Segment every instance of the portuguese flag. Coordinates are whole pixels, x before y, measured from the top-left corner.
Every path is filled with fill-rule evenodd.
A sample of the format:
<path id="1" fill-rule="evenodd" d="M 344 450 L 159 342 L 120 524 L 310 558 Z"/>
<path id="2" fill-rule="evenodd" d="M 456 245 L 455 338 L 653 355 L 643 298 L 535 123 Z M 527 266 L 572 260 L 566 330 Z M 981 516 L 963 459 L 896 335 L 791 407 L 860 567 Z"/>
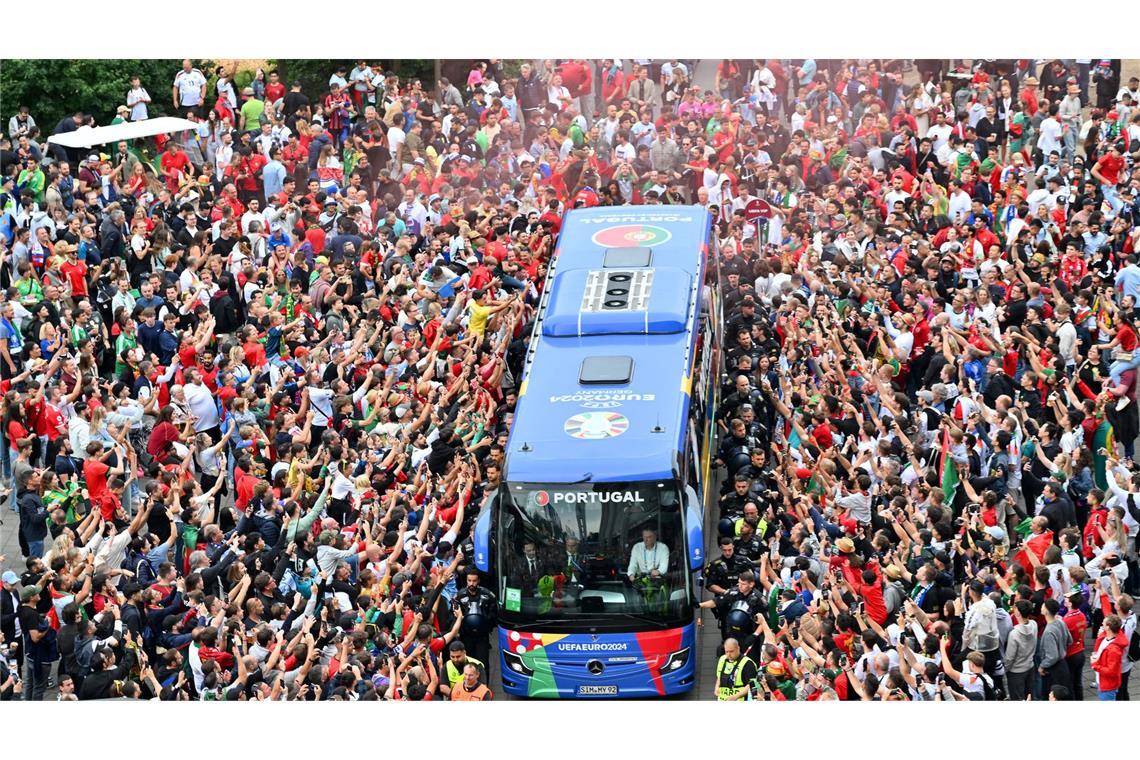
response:
<path id="1" fill-rule="evenodd" d="M 956 493 L 959 481 L 957 469 L 950 454 L 950 436 L 948 430 L 944 428 L 943 433 L 941 451 L 941 486 L 944 493 L 944 503 L 948 504 L 952 502 Z"/>
<path id="2" fill-rule="evenodd" d="M 1052 531 L 1046 530 L 1046 531 L 1031 538 L 1027 541 L 1020 551 L 1017 552 L 1013 558 L 1022 568 L 1031 573 L 1034 566 L 1028 556 L 1026 551 L 1032 551 L 1039 563 L 1043 561 L 1044 553 L 1053 544 L 1053 535 Z"/>

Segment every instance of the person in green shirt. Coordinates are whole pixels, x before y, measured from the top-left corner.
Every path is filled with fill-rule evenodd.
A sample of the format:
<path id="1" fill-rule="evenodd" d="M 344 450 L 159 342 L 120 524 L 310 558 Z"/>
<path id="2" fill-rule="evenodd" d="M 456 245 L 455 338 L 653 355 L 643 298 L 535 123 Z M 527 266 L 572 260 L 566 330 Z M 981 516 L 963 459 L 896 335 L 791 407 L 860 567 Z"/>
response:
<path id="1" fill-rule="evenodd" d="M 242 91 L 243 104 L 240 109 L 240 129 L 244 131 L 247 130 L 255 130 L 260 128 L 260 123 L 265 107 L 264 101 L 255 98 L 253 88 L 247 86 Z"/>
<path id="2" fill-rule="evenodd" d="M 42 477 L 43 489 L 42 500 L 49 514 L 57 508 L 66 510 L 66 524 L 71 524 L 83 519 L 85 513 L 80 510 L 80 503 L 82 495 L 77 481 L 70 479 L 61 479 L 51 470 L 45 470 Z"/>
<path id="3" fill-rule="evenodd" d="M 27 262 L 21 262 L 18 266 L 19 277 L 13 284 L 18 291 L 21 304 L 29 308 L 43 300 L 43 289 L 38 279 L 34 278 L 32 266 Z"/>
<path id="4" fill-rule="evenodd" d="M 134 319 L 128 319 L 125 323 L 123 329 L 117 337 L 115 343 L 115 348 L 116 366 L 115 371 L 116 375 L 122 375 L 128 365 L 122 360 L 122 351 L 135 348 L 138 344 Z"/>
<path id="5" fill-rule="evenodd" d="M 44 201 L 44 193 L 46 186 L 46 176 L 40 168 L 34 158 L 30 158 L 26 161 L 25 168 L 18 174 L 16 186 L 33 194 L 36 203 L 42 205 Z"/>

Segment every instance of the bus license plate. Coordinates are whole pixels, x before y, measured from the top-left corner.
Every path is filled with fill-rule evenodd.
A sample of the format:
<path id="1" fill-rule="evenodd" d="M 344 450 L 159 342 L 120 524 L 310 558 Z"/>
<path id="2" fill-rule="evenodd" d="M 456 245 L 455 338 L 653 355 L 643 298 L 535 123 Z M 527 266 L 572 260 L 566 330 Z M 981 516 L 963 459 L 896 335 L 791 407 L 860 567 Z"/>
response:
<path id="1" fill-rule="evenodd" d="M 615 685 L 583 685 L 578 687 L 577 692 L 578 696 L 595 696 L 618 695 L 618 687 Z"/>

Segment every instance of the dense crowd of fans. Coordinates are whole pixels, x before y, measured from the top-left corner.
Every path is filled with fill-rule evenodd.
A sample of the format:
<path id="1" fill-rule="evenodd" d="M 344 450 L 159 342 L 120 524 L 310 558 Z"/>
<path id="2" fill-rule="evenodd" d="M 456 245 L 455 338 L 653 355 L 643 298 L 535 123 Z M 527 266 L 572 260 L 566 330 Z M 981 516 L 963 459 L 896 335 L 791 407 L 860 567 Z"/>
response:
<path id="1" fill-rule="evenodd" d="M 1140 81 L 1121 79 L 1121 61 L 941 61 L 717 60 L 712 90 L 693 85 L 696 61 L 578 60 L 528 62 L 509 74 L 500 60 L 475 63 L 464 81 L 410 82 L 366 61 L 332 72 L 325 92 L 308 92 L 270 70 L 239 91 L 225 67 L 203 72 L 186 60 L 167 91 L 132 81 L 114 122 L 146 120 L 153 96 L 199 124 L 197 130 L 75 151 L 50 142 L 31 104 L 12 116 L 0 144 L 0 377 L 5 495 L 22 557 L 3 558 L 1 696 L 5 698 L 216 700 L 489 700 L 489 632 L 464 620 L 494 618 L 495 598 L 469 563 L 471 523 L 498 486 L 530 329 L 564 212 L 592 205 L 697 204 L 713 213 L 725 319 L 720 453 L 719 556 L 704 578 L 725 655 L 704 669 L 721 698 L 794 700 L 1129 699 L 1128 679 L 1140 649 L 1135 627 L 1140 471 L 1132 459 L 1137 432 Z M 77 112 L 50 131 L 73 133 L 92 118 Z"/>

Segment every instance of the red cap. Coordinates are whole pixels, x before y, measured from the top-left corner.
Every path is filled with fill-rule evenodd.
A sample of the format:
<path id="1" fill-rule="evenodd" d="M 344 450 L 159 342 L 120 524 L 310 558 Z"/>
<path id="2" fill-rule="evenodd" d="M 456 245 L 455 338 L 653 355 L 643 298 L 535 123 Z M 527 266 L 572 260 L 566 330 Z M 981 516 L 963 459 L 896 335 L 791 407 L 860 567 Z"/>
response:
<path id="1" fill-rule="evenodd" d="M 807 480 L 811 478 L 812 474 L 811 470 L 804 468 L 798 468 L 796 471 L 796 477 L 802 480 Z"/>

